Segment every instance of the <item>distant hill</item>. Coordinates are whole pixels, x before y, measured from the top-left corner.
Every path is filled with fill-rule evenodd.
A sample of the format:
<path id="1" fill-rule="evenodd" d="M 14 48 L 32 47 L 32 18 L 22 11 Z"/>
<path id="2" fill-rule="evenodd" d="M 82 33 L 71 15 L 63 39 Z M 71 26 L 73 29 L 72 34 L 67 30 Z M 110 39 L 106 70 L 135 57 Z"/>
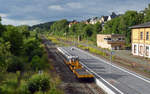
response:
<path id="1" fill-rule="evenodd" d="M 56 21 L 51 21 L 53 22 L 47 22 L 35 25 L 31 26 L 30 29 L 30 30 L 34 30 L 36 28 L 40 28 L 42 30 L 49 30 L 51 25 Z"/>

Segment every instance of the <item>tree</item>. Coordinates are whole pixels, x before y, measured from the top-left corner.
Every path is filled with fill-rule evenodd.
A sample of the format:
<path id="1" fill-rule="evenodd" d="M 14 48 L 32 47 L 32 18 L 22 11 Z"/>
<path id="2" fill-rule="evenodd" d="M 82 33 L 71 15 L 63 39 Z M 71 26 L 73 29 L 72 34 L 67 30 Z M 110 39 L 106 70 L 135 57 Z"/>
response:
<path id="1" fill-rule="evenodd" d="M 97 22 L 94 26 L 94 32 L 96 32 L 96 34 L 100 33 L 102 31 L 102 27 L 101 23 Z"/>
<path id="2" fill-rule="evenodd" d="M 43 49 L 39 47 L 40 44 L 38 40 L 30 40 L 32 41 L 27 41 L 29 42 L 25 43 L 24 48 L 25 56 L 28 56 L 29 57 L 29 61 L 32 61 L 30 60 L 34 57 L 32 56 L 38 55 L 36 56 L 42 57 L 43 51 Z"/>
<path id="3" fill-rule="evenodd" d="M 41 60 L 39 56 L 34 56 L 31 61 L 31 65 L 32 69 L 36 71 L 39 70 L 43 69 L 43 66 Z"/>
<path id="4" fill-rule="evenodd" d="M 23 31 L 22 35 L 23 34 L 27 39 L 30 35 L 30 32 L 28 31 Z"/>
<path id="5" fill-rule="evenodd" d="M 5 44 L 1 39 L 0 44 L 0 72 L 3 72 L 7 70 L 8 65 L 10 57 L 12 56 L 10 52 L 10 43 L 9 42 L 5 42 Z"/>
<path id="6" fill-rule="evenodd" d="M 55 34 L 61 36 L 65 33 L 68 32 L 68 21 L 66 19 L 62 19 L 64 20 L 56 21 L 52 26 L 51 24 L 50 31 L 54 33 L 52 34 Z"/>
<path id="7" fill-rule="evenodd" d="M 145 16 L 144 17 L 144 22 L 149 22 L 150 20 L 150 5 L 149 3 L 148 8 L 147 7 L 144 11 Z"/>
<path id="8" fill-rule="evenodd" d="M 87 25 L 84 29 L 84 31 L 83 31 L 85 35 L 85 37 L 91 37 L 93 33 L 93 30 L 92 25 Z"/>
<path id="9" fill-rule="evenodd" d="M 21 54 L 21 52 L 23 44 L 23 38 L 22 34 L 18 31 L 16 27 L 10 26 L 11 27 L 7 27 L 7 33 L 8 35 L 6 37 L 8 42 L 9 41 L 11 45 L 10 49 L 11 53 L 17 56 Z"/>
<path id="10" fill-rule="evenodd" d="M 5 28 L 1 23 L 1 16 L 0 18 L 0 38 L 5 30 Z"/>
<path id="11" fill-rule="evenodd" d="M 10 72 L 23 71 L 24 67 L 24 65 L 22 61 L 19 57 L 14 56 L 12 57 L 11 58 L 8 65 L 7 71 Z"/>

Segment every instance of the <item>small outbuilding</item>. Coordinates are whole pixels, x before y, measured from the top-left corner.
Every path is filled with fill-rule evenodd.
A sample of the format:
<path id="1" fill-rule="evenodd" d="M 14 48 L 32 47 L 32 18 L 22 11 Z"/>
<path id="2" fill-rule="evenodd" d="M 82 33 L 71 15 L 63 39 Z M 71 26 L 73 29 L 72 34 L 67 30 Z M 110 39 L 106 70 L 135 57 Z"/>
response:
<path id="1" fill-rule="evenodd" d="M 97 34 L 97 45 L 98 47 L 110 49 L 115 50 L 121 50 L 125 48 L 125 36 L 120 34 Z"/>

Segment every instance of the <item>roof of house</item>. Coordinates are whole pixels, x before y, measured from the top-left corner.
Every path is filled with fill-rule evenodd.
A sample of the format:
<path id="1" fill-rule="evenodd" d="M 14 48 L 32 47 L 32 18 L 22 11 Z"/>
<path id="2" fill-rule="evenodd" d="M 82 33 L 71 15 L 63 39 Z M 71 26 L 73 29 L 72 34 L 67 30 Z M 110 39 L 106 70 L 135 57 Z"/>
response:
<path id="1" fill-rule="evenodd" d="M 109 16 L 112 18 L 114 18 L 118 16 L 114 13 L 116 12 L 111 12 L 113 13 Z"/>
<path id="2" fill-rule="evenodd" d="M 133 26 L 129 27 L 132 29 L 137 28 L 143 28 L 150 27 L 150 22 L 146 22 L 148 23 L 145 23 Z"/>

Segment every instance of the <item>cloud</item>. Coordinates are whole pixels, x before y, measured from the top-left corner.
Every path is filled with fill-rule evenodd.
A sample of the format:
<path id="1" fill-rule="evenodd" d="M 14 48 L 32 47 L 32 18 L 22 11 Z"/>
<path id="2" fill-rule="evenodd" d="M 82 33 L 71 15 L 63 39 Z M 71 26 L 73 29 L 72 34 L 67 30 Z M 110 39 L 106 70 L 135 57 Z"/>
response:
<path id="1" fill-rule="evenodd" d="M 2 16 L 2 20 L 4 23 L 11 24 L 15 25 L 20 23 L 21 24 L 27 24 L 31 25 L 35 23 L 42 22 L 46 22 L 51 21 L 58 20 L 63 18 L 71 20 L 75 19 L 76 20 L 85 20 L 85 18 L 96 16 L 101 17 L 99 16 L 106 15 L 110 15 L 112 11 L 113 12 L 119 13 L 123 13 L 128 10 L 134 10 L 138 11 L 142 10 L 146 7 L 148 6 L 149 0 L 136 0 L 136 2 L 133 0 L 0 0 L 0 16 Z"/>
<path id="2" fill-rule="evenodd" d="M 65 4 L 71 8 L 77 8 L 78 9 L 83 8 L 83 5 L 81 3 L 77 2 L 72 2 Z"/>
<path id="3" fill-rule="evenodd" d="M 50 5 L 49 7 L 48 5 L 48 9 L 52 10 L 56 10 L 61 11 L 65 9 L 61 6 L 59 5 Z"/>
<path id="4" fill-rule="evenodd" d="M 30 26 L 41 23 L 41 21 L 35 20 L 16 20 L 5 18 L 2 19 L 2 24 L 9 25 L 11 24 L 16 26 L 21 25 L 30 25 Z"/>
<path id="5" fill-rule="evenodd" d="M 4 13 L 0 13 L 0 17 L 2 17 L 3 18 L 8 16 L 8 15 Z"/>

